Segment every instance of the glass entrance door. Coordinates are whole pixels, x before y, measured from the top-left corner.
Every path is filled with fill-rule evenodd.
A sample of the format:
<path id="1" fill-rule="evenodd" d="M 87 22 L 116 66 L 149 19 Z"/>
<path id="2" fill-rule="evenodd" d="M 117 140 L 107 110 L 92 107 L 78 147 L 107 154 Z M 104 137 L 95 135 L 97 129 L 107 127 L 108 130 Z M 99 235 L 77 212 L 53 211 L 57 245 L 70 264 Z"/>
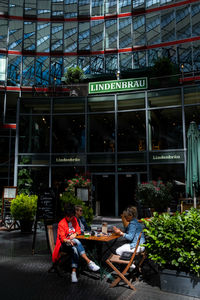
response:
<path id="1" fill-rule="evenodd" d="M 135 196 L 137 184 L 138 182 L 138 178 L 137 174 L 120 174 L 118 177 L 118 199 L 119 215 L 122 213 L 125 208 L 129 205 L 137 205 L 136 200 L 136 196 Z"/>

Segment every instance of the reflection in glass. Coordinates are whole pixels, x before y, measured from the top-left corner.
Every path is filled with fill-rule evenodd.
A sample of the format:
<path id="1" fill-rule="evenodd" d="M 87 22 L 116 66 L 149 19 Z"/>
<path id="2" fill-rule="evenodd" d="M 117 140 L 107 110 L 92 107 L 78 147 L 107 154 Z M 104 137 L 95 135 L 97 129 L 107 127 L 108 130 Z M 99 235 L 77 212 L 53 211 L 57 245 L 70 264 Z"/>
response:
<path id="1" fill-rule="evenodd" d="M 114 114 L 97 114 L 91 115 L 93 114 L 89 115 L 88 116 L 88 152 L 114 152 L 115 150 L 115 129 Z"/>
<path id="2" fill-rule="evenodd" d="M 85 120 L 84 115 L 75 116 L 71 115 L 68 115 L 64 116 L 53 116 L 52 135 L 52 152 L 57 153 L 71 153 L 84 152 L 85 150 Z"/>
<path id="3" fill-rule="evenodd" d="M 152 107 L 150 108 L 157 107 L 174 105 L 181 105 L 181 89 L 172 89 L 168 90 L 158 91 L 153 91 L 148 93 L 148 107 Z"/>
<path id="4" fill-rule="evenodd" d="M 172 109 L 161 109 L 149 111 L 149 144 L 150 150 L 176 149 L 179 149 L 183 147 L 183 141 L 182 120 L 181 109 L 177 108 Z"/>
<path id="5" fill-rule="evenodd" d="M 49 116 L 33 116 L 29 115 L 31 116 L 21 116 L 19 122 L 19 152 L 23 153 L 27 152 L 28 153 L 47 153 L 50 151 L 49 146 L 50 125 L 50 121 Z"/>
<path id="6" fill-rule="evenodd" d="M 184 88 L 184 104 L 192 104 L 199 103 L 200 101 L 200 86 L 198 85 L 199 86 L 195 86 Z M 192 107 L 191 109 L 193 109 Z"/>
<path id="7" fill-rule="evenodd" d="M 119 95 L 118 96 L 118 110 L 136 109 L 140 108 L 144 108 L 145 106 L 145 93 L 133 93 L 135 94 Z"/>
<path id="8" fill-rule="evenodd" d="M 146 131 L 145 116 L 145 112 L 143 111 L 137 111 L 139 112 L 134 112 L 118 113 L 118 151 L 144 151 L 146 148 Z"/>

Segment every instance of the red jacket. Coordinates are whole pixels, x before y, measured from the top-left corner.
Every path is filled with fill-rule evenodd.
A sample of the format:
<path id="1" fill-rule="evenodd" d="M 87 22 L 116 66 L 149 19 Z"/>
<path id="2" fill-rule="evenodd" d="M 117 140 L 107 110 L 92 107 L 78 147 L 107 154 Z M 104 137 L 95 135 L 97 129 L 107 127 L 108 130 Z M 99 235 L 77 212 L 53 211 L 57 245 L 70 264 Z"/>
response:
<path id="1" fill-rule="evenodd" d="M 67 218 L 63 218 L 58 224 L 57 238 L 55 247 L 53 252 L 52 257 L 53 262 L 55 262 L 60 258 L 60 254 L 59 253 L 61 245 L 67 237 L 69 233 L 69 229 L 67 220 L 65 219 Z M 80 234 L 81 232 L 81 230 L 76 218 L 77 217 L 73 217 L 73 218 L 71 221 L 72 225 L 74 228 L 76 233 Z"/>

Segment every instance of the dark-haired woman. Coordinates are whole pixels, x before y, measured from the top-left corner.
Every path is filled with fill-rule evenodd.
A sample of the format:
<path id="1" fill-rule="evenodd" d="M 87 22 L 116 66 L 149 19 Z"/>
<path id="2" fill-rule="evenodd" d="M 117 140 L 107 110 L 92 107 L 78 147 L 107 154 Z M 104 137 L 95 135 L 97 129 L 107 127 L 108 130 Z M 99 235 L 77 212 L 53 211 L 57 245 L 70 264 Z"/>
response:
<path id="1" fill-rule="evenodd" d="M 78 282 L 76 271 L 78 266 L 79 256 L 80 256 L 87 262 L 88 266 L 89 269 L 93 271 L 98 271 L 100 268 L 92 261 L 88 258 L 82 245 L 82 243 L 75 237 L 81 233 L 80 227 L 75 216 L 74 217 L 75 211 L 74 206 L 68 205 L 65 208 L 65 218 L 62 219 L 58 224 L 57 238 L 55 248 L 53 252 L 52 258 L 53 262 L 57 262 L 60 257 L 60 252 L 66 252 L 68 251 L 67 247 L 70 246 L 72 247 L 72 270 L 71 279 L 73 283 Z"/>

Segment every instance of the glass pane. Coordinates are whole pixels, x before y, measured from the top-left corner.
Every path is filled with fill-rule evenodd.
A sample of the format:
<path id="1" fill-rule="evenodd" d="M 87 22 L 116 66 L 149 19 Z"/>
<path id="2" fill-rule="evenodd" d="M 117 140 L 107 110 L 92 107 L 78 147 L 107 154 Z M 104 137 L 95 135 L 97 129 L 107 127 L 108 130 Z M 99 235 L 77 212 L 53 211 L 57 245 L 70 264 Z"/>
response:
<path id="1" fill-rule="evenodd" d="M 10 20 L 9 23 L 9 37 L 8 50 L 16 50 L 21 51 L 22 47 L 22 42 L 23 38 L 22 33 L 23 35 L 23 25 L 22 21 L 14 20 Z"/>
<path id="2" fill-rule="evenodd" d="M 148 95 L 148 106 L 151 107 L 169 106 L 172 105 L 181 105 L 181 89 L 175 89 L 171 90 L 157 91 L 149 92 Z"/>
<path id="3" fill-rule="evenodd" d="M 88 100 L 88 111 L 91 112 L 105 111 L 114 110 L 114 96 L 108 96 L 104 97 L 89 97 Z"/>
<path id="4" fill-rule="evenodd" d="M 190 123 L 190 122 L 195 121 L 199 129 L 200 127 L 200 106 L 196 105 L 197 106 L 185 107 L 185 121 L 186 133 L 187 133 Z"/>
<path id="5" fill-rule="evenodd" d="M 50 99 L 37 98 L 29 99 L 31 98 L 26 99 L 22 98 L 20 100 L 20 113 L 31 113 L 29 114 L 36 113 L 49 113 L 50 111 Z"/>
<path id="6" fill-rule="evenodd" d="M 79 50 L 90 50 L 90 23 L 88 22 L 79 22 L 79 31 L 78 42 Z"/>
<path id="7" fill-rule="evenodd" d="M 65 22 L 64 33 L 64 51 L 67 52 L 76 52 L 77 50 L 77 42 L 78 26 L 78 22 Z"/>
<path id="8" fill-rule="evenodd" d="M 0 84 L 4 85 L 5 84 L 6 76 L 6 63 L 7 59 L 5 55 L 1 55 L 0 53 Z"/>
<path id="9" fill-rule="evenodd" d="M 127 48 L 132 46 L 132 40 L 131 31 L 132 21 L 131 17 L 127 17 L 129 18 L 123 18 L 119 19 L 119 48 Z"/>
<path id="10" fill-rule="evenodd" d="M 80 99 L 75 98 L 71 97 L 73 98 L 56 99 L 56 97 L 54 100 L 53 113 L 73 113 L 84 112 L 85 108 L 85 98 L 78 98 Z"/>
<path id="11" fill-rule="evenodd" d="M 9 146 L 9 138 L 7 137 L 1 137 L 0 135 L 0 145 L 1 143 L 0 152 L 0 165 L 2 165 L 6 163 L 8 163 L 9 159 L 9 150 L 8 152 Z"/>
<path id="12" fill-rule="evenodd" d="M 117 55 L 106 55 L 105 58 L 105 63 L 106 73 L 114 73 L 114 71 L 118 70 L 118 68 Z"/>
<path id="13" fill-rule="evenodd" d="M 181 108 L 175 108 L 173 109 L 162 109 L 149 111 L 149 140 L 150 150 L 176 149 L 183 148 L 183 140 L 182 117 L 182 113 Z"/>
<path id="14" fill-rule="evenodd" d="M 161 13 L 161 31 L 162 39 L 161 37 L 162 42 L 166 42 L 170 41 L 175 40 L 175 15 L 174 11 L 164 11 L 162 12 Z"/>
<path id="15" fill-rule="evenodd" d="M 88 164 L 113 164 L 115 161 L 115 157 L 114 153 L 106 153 L 102 154 L 98 154 L 88 155 Z"/>
<path id="16" fill-rule="evenodd" d="M 78 8 L 79 12 L 79 16 L 89 16 L 90 14 L 90 0 L 79 0 L 79 4 Z"/>
<path id="17" fill-rule="evenodd" d="M 195 5 L 191 5 L 191 9 L 192 23 L 192 34 L 193 36 L 197 36 L 200 35 L 200 28 L 199 24 L 200 16 L 200 4 L 193 4 Z"/>
<path id="18" fill-rule="evenodd" d="M 105 0 L 105 13 L 108 14 L 113 14 L 117 13 L 117 0 Z"/>
<path id="19" fill-rule="evenodd" d="M 51 1 L 47 0 L 42 0 L 44 1 L 37 1 L 37 14 L 39 18 L 50 18 L 51 6 Z"/>
<path id="20" fill-rule="evenodd" d="M 156 13 L 149 13 L 151 14 L 147 14 L 146 19 L 146 28 L 147 44 L 149 45 L 156 44 L 161 42 L 160 31 L 161 33 L 160 24 L 160 14 Z"/>
<path id="21" fill-rule="evenodd" d="M 90 65 L 91 70 L 91 74 L 100 74 L 104 72 L 104 56 L 102 55 L 98 55 L 96 56 L 92 56 L 91 59 L 91 67 Z"/>
<path id="22" fill-rule="evenodd" d="M 177 39 L 182 39 L 187 38 L 191 36 L 190 19 L 190 6 L 185 6 L 187 7 L 179 8 L 176 11 L 176 31 Z"/>
<path id="23" fill-rule="evenodd" d="M 64 12 L 63 11 L 63 3 L 64 1 L 62 0 L 58 0 L 60 1 L 54 1 L 52 4 L 52 11 L 51 13 L 53 17 L 63 17 Z"/>
<path id="24" fill-rule="evenodd" d="M 146 152 L 142 151 L 143 152 L 130 153 L 122 154 L 118 154 L 118 164 L 128 164 L 132 163 L 130 164 L 139 163 L 146 163 Z"/>
<path id="25" fill-rule="evenodd" d="M 195 71 L 199 71 L 200 69 L 200 41 L 196 41 L 194 42 L 193 43 L 193 67 Z"/>
<path id="26" fill-rule="evenodd" d="M 8 21 L 6 20 L 0 20 L 0 26 L 1 30 L 0 35 L 0 48 L 7 48 L 7 42 L 8 26 Z"/>
<path id="27" fill-rule="evenodd" d="M 183 71 L 184 72 L 188 72 L 192 71 L 192 48 L 190 43 L 186 44 L 183 44 L 178 46 L 177 48 L 178 62 L 180 66 L 182 65 L 184 66 Z"/>
<path id="28" fill-rule="evenodd" d="M 162 53 L 162 49 L 158 49 L 160 48 L 156 49 L 152 49 L 148 50 L 147 55 L 148 53 L 148 65 L 149 67 L 154 65 L 155 64 L 155 60 L 156 61 L 161 57 Z"/>
<path id="29" fill-rule="evenodd" d="M 123 71 L 127 71 L 132 69 L 132 54 L 130 53 L 121 53 L 119 54 L 120 64 L 120 70 Z"/>
<path id="30" fill-rule="evenodd" d="M 64 13 L 65 13 L 64 17 L 67 18 L 73 17 L 77 17 L 77 8 L 78 0 L 65 0 L 64 7 Z"/>
<path id="31" fill-rule="evenodd" d="M 120 1 L 119 2 L 119 13 L 131 12 L 132 9 L 131 4 L 131 0 L 122 0 Z"/>
<path id="32" fill-rule="evenodd" d="M 136 51 L 138 52 L 133 52 L 133 68 L 135 69 L 139 69 L 143 67 L 146 67 L 146 52 L 144 51 Z"/>
<path id="33" fill-rule="evenodd" d="M 23 48 L 25 50 L 35 50 L 35 44 L 36 38 L 35 34 L 36 26 L 35 22 L 24 22 L 24 31 Z"/>
<path id="34" fill-rule="evenodd" d="M 104 13 L 104 1 L 102 0 L 92 0 L 92 16 L 103 15 Z"/>
<path id="35" fill-rule="evenodd" d="M 145 17 L 146 16 L 143 15 L 139 16 L 133 17 L 133 46 L 141 45 L 145 45 L 146 41 L 146 36 L 145 31 L 146 33 L 145 24 Z"/>
<path id="36" fill-rule="evenodd" d="M 36 0 L 25 0 L 24 3 L 24 15 L 27 16 L 35 16 L 36 14 Z"/>
<path id="37" fill-rule="evenodd" d="M 21 60 L 21 56 L 11 55 L 9 55 L 8 58 L 8 72 L 7 76 L 8 76 L 7 80 L 7 84 L 11 86 L 18 86 L 20 83 L 20 72 Z"/>
<path id="38" fill-rule="evenodd" d="M 19 122 L 19 152 L 24 153 L 42 153 L 46 152 L 47 153 L 50 151 L 49 146 L 50 121 L 50 120 L 49 116 L 39 116 L 33 115 L 35 116 L 21 116 Z"/>
<path id="39" fill-rule="evenodd" d="M 169 181 L 176 180 L 181 182 L 185 182 L 184 173 L 184 164 L 167 164 L 163 165 L 161 164 L 159 165 L 150 165 L 150 169 L 151 179 L 154 180 L 163 180 L 164 182 Z"/>
<path id="40" fill-rule="evenodd" d="M 143 0 L 136 0 L 134 1 L 133 2 L 133 9 L 144 8 L 145 6 L 145 1 Z"/>
<path id="41" fill-rule="evenodd" d="M 94 115 L 88 115 L 88 152 L 113 152 L 115 147 L 114 143 L 115 137 L 115 123 L 114 114 L 96 114 Z"/>
<path id="42" fill-rule="evenodd" d="M 145 106 L 145 94 L 143 93 L 138 93 L 136 94 L 118 95 L 118 110 L 136 109 L 140 108 L 144 108 Z"/>
<path id="43" fill-rule="evenodd" d="M 193 104 L 197 103 L 196 104 L 200 103 L 200 86 L 192 86 L 194 87 L 184 88 L 184 104 Z"/>
<path id="44" fill-rule="evenodd" d="M 5 122 L 8 123 L 16 123 L 16 116 L 17 102 L 19 97 L 19 93 L 15 93 L 11 92 L 6 94 L 6 107 Z"/>
<path id="45" fill-rule="evenodd" d="M 23 57 L 23 64 L 22 81 L 22 85 L 26 86 L 30 86 L 34 85 L 35 75 L 35 70 L 34 57 L 29 57 L 25 56 L 27 57 Z"/>
<path id="46" fill-rule="evenodd" d="M 105 23 L 105 48 L 108 49 L 117 48 L 117 20 L 115 19 L 113 20 L 106 20 Z"/>
<path id="47" fill-rule="evenodd" d="M 49 52 L 50 48 L 50 23 L 46 22 L 38 22 L 37 29 L 37 52 Z"/>
<path id="48" fill-rule="evenodd" d="M 53 116 L 52 135 L 52 151 L 55 153 L 71 153 L 84 152 L 85 148 L 85 119 L 84 115 L 75 116 L 67 115 L 65 116 Z"/>
<path id="49" fill-rule="evenodd" d="M 63 23 L 52 23 L 51 32 L 51 51 L 62 51 L 63 49 Z"/>
<path id="50" fill-rule="evenodd" d="M 51 62 L 50 73 L 50 83 L 54 85 L 55 86 L 56 84 L 59 85 L 61 84 L 62 70 L 63 63 L 63 59 L 61 58 L 52 58 Z"/>
<path id="51" fill-rule="evenodd" d="M 84 74 L 90 74 L 90 56 L 78 56 L 78 65 L 84 72 Z"/>
<path id="52" fill-rule="evenodd" d="M 21 2 L 17 0 L 10 0 L 9 3 L 9 14 L 12 16 L 22 16 L 23 14 L 23 2 Z"/>
<path id="53" fill-rule="evenodd" d="M 96 21 L 91 21 L 91 45 L 92 51 L 103 50 L 104 48 L 103 38 L 104 34 L 104 22 L 103 20 L 100 20 Z"/>
<path id="54" fill-rule="evenodd" d="M 130 205 L 130 202 L 132 206 L 133 205 L 137 206 L 137 202 L 135 202 L 136 196 L 136 190 L 138 182 L 137 181 L 137 175 L 127 174 L 129 175 L 119 175 L 118 178 L 118 193 L 119 211 L 119 215 L 123 213 L 124 209 Z"/>
<path id="55" fill-rule="evenodd" d="M 146 146 L 146 131 L 145 112 L 143 111 L 140 111 L 136 112 L 123 112 L 118 113 L 118 151 L 134 151 L 145 150 Z"/>
<path id="56" fill-rule="evenodd" d="M 35 74 L 36 85 L 44 85 L 48 86 L 49 84 L 49 57 L 41 56 L 36 58 L 36 76 Z"/>

